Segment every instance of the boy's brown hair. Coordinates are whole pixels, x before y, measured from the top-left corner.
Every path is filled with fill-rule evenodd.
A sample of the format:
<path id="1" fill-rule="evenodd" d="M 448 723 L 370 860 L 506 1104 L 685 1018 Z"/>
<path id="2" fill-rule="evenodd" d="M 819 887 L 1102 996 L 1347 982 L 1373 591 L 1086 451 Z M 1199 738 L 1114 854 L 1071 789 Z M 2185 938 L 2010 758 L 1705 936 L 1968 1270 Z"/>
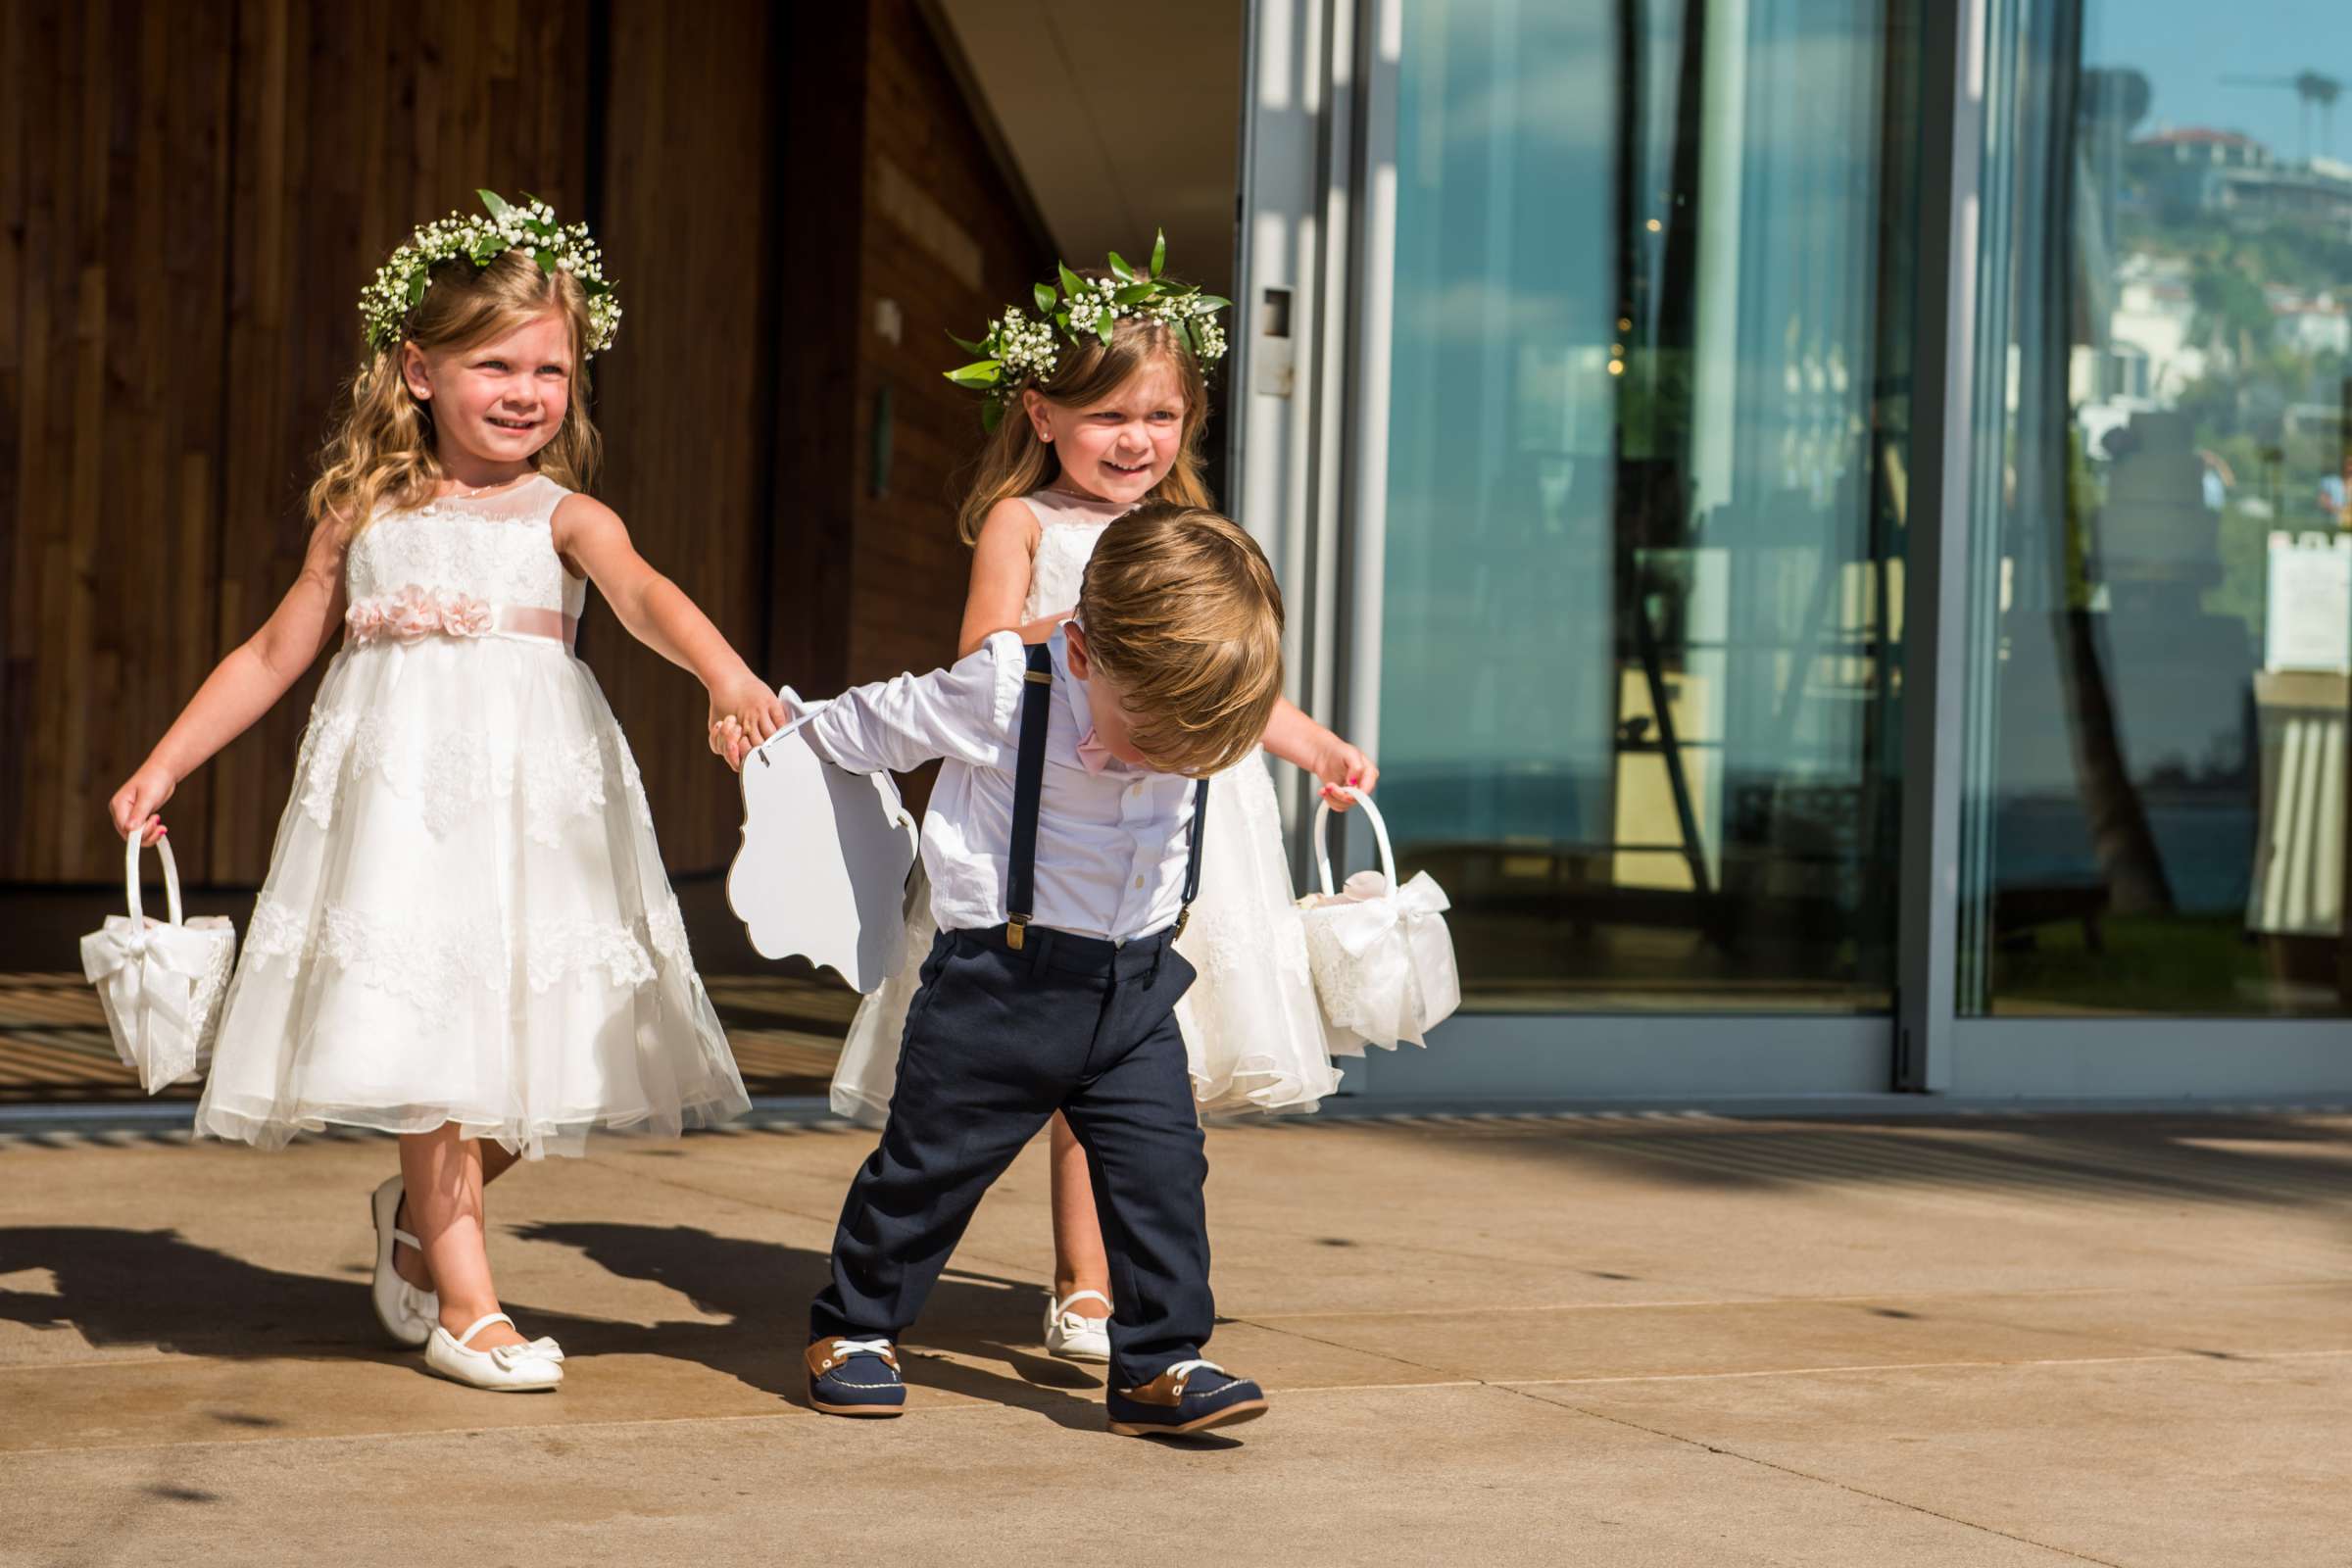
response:
<path id="1" fill-rule="evenodd" d="M 1105 528 L 1087 565 L 1077 611 L 1092 661 L 1120 687 L 1135 747 L 1156 767 L 1169 772 L 1204 775 L 1231 767 L 1258 745 L 1282 688 L 1282 601 L 1274 573 L 1256 544 L 1238 525 L 1205 507 L 1154 501 L 1134 510 Z"/>

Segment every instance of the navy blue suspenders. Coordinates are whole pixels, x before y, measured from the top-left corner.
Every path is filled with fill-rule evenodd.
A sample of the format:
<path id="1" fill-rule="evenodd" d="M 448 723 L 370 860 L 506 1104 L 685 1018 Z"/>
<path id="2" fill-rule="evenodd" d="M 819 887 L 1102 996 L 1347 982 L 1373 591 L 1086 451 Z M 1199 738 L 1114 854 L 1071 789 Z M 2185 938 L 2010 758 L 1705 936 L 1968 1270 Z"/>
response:
<path id="1" fill-rule="evenodd" d="M 1034 861 L 1054 671 L 1048 645 L 1028 646 L 1016 769 L 1007 886 L 1006 945 L 1014 951 L 1022 951 L 1034 906 Z M 1182 934 L 1200 888 L 1208 780 L 1196 779 L 1182 906 L 1170 938 Z"/>

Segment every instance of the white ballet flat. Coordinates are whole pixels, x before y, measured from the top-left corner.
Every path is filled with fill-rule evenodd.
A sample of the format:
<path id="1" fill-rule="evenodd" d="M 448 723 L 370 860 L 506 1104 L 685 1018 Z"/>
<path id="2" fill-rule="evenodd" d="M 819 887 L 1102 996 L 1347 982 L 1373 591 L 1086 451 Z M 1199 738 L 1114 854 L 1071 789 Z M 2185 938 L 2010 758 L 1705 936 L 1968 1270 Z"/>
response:
<path id="1" fill-rule="evenodd" d="M 437 1293 L 419 1291 L 397 1274 L 393 1260 L 395 1244 L 422 1250 L 416 1237 L 396 1227 L 396 1218 L 403 1196 L 402 1178 L 396 1174 L 374 1189 L 370 1201 L 370 1213 L 377 1244 L 371 1290 L 372 1304 L 380 1325 L 394 1342 L 409 1348 L 424 1347 L 438 1318 Z"/>
<path id="2" fill-rule="evenodd" d="M 1061 1300 L 1049 1299 L 1045 1317 L 1044 1339 L 1049 1355 L 1067 1360 L 1097 1363 L 1108 1362 L 1111 1352 L 1106 1318 L 1092 1318 L 1069 1310 L 1078 1301 L 1091 1298 L 1109 1308 L 1113 1305 L 1107 1297 L 1098 1291 L 1082 1290 Z"/>
<path id="3" fill-rule="evenodd" d="M 462 1336 L 452 1336 L 436 1322 L 425 1347 L 424 1363 L 433 1373 L 469 1386 L 493 1392 L 527 1392 L 557 1389 L 564 1373 L 559 1359 L 551 1359 L 536 1342 L 478 1350 L 469 1348 L 471 1339 L 490 1323 L 503 1322 L 513 1326 L 513 1319 L 501 1311 L 477 1319 Z"/>

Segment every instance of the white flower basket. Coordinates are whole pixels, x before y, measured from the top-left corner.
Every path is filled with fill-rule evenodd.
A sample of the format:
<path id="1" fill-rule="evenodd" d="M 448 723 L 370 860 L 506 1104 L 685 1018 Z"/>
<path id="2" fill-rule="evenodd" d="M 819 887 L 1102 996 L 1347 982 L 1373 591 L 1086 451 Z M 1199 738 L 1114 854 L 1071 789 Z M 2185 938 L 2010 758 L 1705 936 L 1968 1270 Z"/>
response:
<path id="1" fill-rule="evenodd" d="M 80 939 L 85 975 L 98 990 L 116 1049 L 122 1061 L 136 1070 L 146 1093 L 195 1076 L 209 1057 L 232 965 L 235 939 L 231 921 L 216 916 L 183 921 L 180 889 L 170 842 L 159 840 L 170 916 L 168 924 L 143 915 L 139 883 L 140 836 L 134 832 L 125 844 L 125 877 L 128 916 L 108 916 L 101 929 Z"/>
<path id="2" fill-rule="evenodd" d="M 1455 1011 L 1461 1000 L 1455 958 L 1444 913 L 1450 903 L 1426 871 L 1398 887 L 1393 849 L 1381 814 L 1368 796 L 1349 790 L 1374 828 L 1382 869 L 1358 872 L 1335 890 L 1327 847 L 1328 801 L 1319 805 L 1312 827 L 1322 893 L 1298 900 L 1316 992 L 1337 1051 L 1360 1042 L 1394 1049 L 1400 1039 L 1424 1046 L 1426 1032 Z"/>

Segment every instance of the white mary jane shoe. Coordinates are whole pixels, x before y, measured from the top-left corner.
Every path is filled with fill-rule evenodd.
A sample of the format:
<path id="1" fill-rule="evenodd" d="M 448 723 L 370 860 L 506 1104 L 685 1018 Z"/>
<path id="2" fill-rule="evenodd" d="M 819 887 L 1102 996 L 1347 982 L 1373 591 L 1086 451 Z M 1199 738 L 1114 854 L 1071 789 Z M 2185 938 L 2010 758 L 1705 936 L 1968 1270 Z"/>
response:
<path id="1" fill-rule="evenodd" d="M 1082 1290 L 1061 1300 L 1049 1299 L 1045 1317 L 1044 1342 L 1049 1355 L 1065 1360 L 1096 1363 L 1108 1362 L 1111 1351 L 1106 1318 L 1092 1318 L 1070 1310 L 1078 1301 L 1091 1298 L 1110 1308 L 1112 1303 L 1102 1292 Z"/>
<path id="2" fill-rule="evenodd" d="M 400 1277 L 393 1264 L 395 1244 L 422 1250 L 415 1236 L 397 1228 L 396 1219 L 403 1195 L 402 1178 L 396 1174 L 374 1189 L 369 1204 L 377 1244 L 370 1297 L 376 1316 L 389 1338 L 408 1348 L 426 1345 L 438 1317 L 437 1293 L 418 1290 Z"/>
<path id="3" fill-rule="evenodd" d="M 453 1336 L 436 1322 L 425 1347 L 424 1359 L 428 1370 L 457 1382 L 492 1392 L 529 1392 L 559 1388 L 564 1375 L 560 1349 L 553 1358 L 539 1342 L 475 1350 L 468 1342 L 490 1323 L 503 1322 L 513 1326 L 513 1319 L 501 1311 L 477 1319 L 462 1336 Z"/>

